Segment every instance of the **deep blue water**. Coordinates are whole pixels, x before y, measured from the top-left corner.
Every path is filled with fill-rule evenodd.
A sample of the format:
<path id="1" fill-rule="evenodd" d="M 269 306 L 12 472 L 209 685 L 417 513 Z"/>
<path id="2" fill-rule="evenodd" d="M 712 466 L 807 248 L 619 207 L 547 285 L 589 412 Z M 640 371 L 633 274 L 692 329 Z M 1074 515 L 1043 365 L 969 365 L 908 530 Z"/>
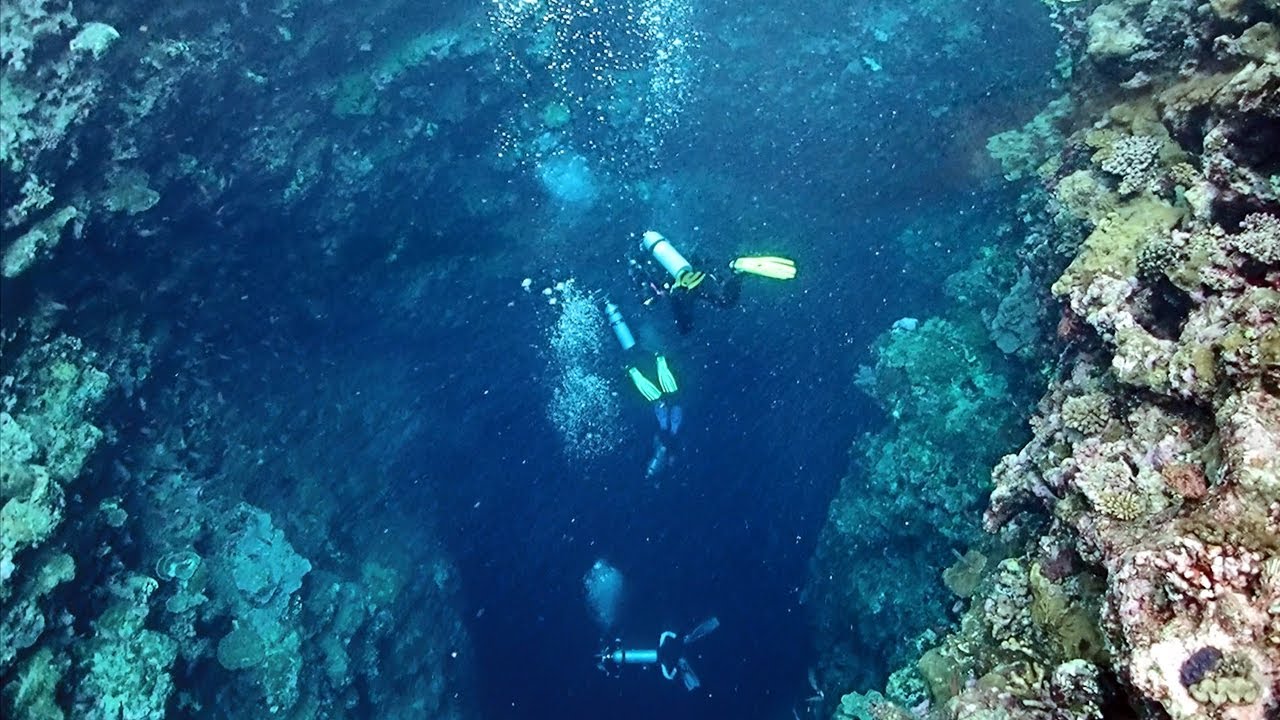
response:
<path id="1" fill-rule="evenodd" d="M 565 461 L 541 411 L 548 378 L 540 376 L 541 360 L 527 347 L 538 343 L 540 329 L 509 324 L 476 329 L 479 336 L 507 335 L 491 353 L 516 370 L 490 374 L 483 398 L 445 391 L 443 402 L 488 417 L 483 450 L 457 459 L 472 468 L 464 485 L 444 489 L 448 514 L 460 520 L 449 541 L 459 557 L 469 605 L 481 613 L 470 624 L 477 640 L 486 705 L 493 714 L 514 709 L 528 717 L 607 711 L 622 716 L 703 716 L 710 711 L 749 715 L 765 707 L 782 712 L 800 697 L 807 654 L 806 617 L 799 600 L 807 563 L 834 484 L 844 469 L 848 441 L 866 407 L 848 404 L 847 384 L 856 358 L 848 347 L 860 319 L 829 317 L 831 295 L 820 291 L 823 269 L 814 267 L 794 288 L 753 287 L 738 310 L 703 310 L 694 335 L 679 340 L 665 311 L 655 309 L 650 320 L 674 341 L 667 349 L 685 390 L 684 458 L 677 472 L 655 484 L 644 479 L 654 422 L 649 408 L 622 383 L 630 441 L 614 456 L 584 467 Z M 724 625 L 702 645 L 698 667 L 711 697 L 689 696 L 651 671 L 633 671 L 613 680 L 596 673 L 592 656 L 601 643 L 583 600 L 582 576 L 598 556 L 606 558 L 626 574 L 630 592 L 619 631 L 628 641 L 653 641 L 662 629 L 684 630 L 715 613 Z M 816 353 L 830 357 L 830 366 L 819 373 L 796 371 Z"/>

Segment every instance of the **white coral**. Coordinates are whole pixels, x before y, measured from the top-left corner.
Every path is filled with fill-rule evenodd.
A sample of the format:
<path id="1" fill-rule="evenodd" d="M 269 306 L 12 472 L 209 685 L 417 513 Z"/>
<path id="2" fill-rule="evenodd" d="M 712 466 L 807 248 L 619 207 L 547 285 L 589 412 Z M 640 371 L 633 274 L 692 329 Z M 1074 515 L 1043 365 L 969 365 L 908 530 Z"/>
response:
<path id="1" fill-rule="evenodd" d="M 1123 196 L 1146 190 L 1156 190 L 1162 175 L 1158 160 L 1162 142 L 1153 137 L 1142 135 L 1120 137 L 1110 147 L 1110 153 L 1099 163 L 1102 169 L 1120 178 L 1118 192 Z"/>

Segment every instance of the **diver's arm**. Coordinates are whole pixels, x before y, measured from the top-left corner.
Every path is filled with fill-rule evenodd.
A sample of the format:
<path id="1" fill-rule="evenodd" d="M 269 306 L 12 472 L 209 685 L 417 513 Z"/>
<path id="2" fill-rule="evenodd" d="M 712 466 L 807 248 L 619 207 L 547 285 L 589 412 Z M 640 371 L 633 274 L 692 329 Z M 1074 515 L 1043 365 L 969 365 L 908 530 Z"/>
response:
<path id="1" fill-rule="evenodd" d="M 731 272 L 726 280 L 720 275 L 708 275 L 707 280 L 694 292 L 696 297 L 720 309 L 726 309 L 735 306 L 740 298 L 742 282 L 741 274 Z"/>
<path id="2" fill-rule="evenodd" d="M 731 272 L 728 279 L 722 282 L 717 280 L 717 285 L 720 290 L 716 305 L 721 308 L 727 308 L 735 306 L 738 302 L 740 298 L 742 285 L 742 277 L 739 273 Z"/>

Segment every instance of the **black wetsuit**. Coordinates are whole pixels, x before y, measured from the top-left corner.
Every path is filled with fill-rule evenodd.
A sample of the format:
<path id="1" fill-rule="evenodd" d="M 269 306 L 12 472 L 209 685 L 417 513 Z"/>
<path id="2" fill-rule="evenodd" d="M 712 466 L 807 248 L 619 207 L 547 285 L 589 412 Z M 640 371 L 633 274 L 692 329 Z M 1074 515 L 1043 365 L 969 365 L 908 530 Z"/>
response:
<path id="1" fill-rule="evenodd" d="M 741 276 L 726 268 L 717 274 L 707 273 L 702 282 L 692 290 L 674 287 L 669 273 L 646 253 L 643 258 L 633 260 L 630 264 L 632 278 L 646 296 L 665 296 L 669 301 L 677 329 L 682 334 L 687 334 L 694 329 L 694 305 L 704 303 L 723 310 L 733 306 L 739 301 L 741 286 Z M 700 265 L 694 264 L 696 270 Z"/>
<path id="2" fill-rule="evenodd" d="M 719 275 L 707 274 L 703 281 L 693 290 L 676 289 L 671 295 L 671 305 L 677 328 L 681 334 L 687 334 L 694 329 L 694 306 L 698 303 L 707 303 L 719 309 L 726 309 L 735 305 L 739 301 L 742 276 L 727 269 Z"/>

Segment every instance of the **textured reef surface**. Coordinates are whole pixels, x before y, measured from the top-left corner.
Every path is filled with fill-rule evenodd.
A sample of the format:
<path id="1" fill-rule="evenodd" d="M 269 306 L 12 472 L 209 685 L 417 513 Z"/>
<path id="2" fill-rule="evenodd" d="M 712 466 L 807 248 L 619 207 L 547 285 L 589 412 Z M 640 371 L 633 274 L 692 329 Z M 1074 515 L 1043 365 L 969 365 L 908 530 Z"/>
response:
<path id="1" fill-rule="evenodd" d="M 293 419 L 293 408 L 270 408 L 236 438 L 221 435 L 235 424 L 218 415 L 262 410 L 229 408 L 216 391 L 184 381 L 150 393 L 147 381 L 155 366 L 143 347 L 122 344 L 118 352 L 94 352 L 72 337 L 61 335 L 25 346 L 5 369 L 6 398 L 0 417 L 0 657 L 6 718 L 159 718 L 175 711 L 195 716 L 262 717 L 263 712 L 289 717 L 331 716 L 328 709 L 376 704 L 390 712 L 449 714 L 448 684 L 461 673 L 450 654 L 465 650 L 468 642 L 454 609 L 455 573 L 437 548 L 424 550 L 421 567 L 387 548 L 358 557 L 343 550 L 360 531 L 339 510 L 372 476 L 356 478 L 335 497 L 295 497 L 278 505 L 307 510 L 274 514 L 246 501 L 246 486 L 287 484 L 288 475 L 325 473 L 321 452 L 313 447 L 285 448 L 265 440 Z M 107 411 L 125 404 L 156 419 L 142 435 L 150 442 L 94 455 L 110 439 Z"/>
<path id="2" fill-rule="evenodd" d="M 1024 182 L 1021 247 L 1006 248 L 1004 276 L 1018 278 L 1003 299 L 986 300 L 985 325 L 965 332 L 943 317 L 894 329 L 879 346 L 877 364 L 865 377 L 876 398 L 891 407 L 897 430 L 862 445 L 874 491 L 847 479 L 824 534 L 824 550 L 862 532 L 862 503 L 871 492 L 895 495 L 872 503 L 889 508 L 896 533 L 921 520 L 939 529 L 954 554 L 942 579 L 956 601 L 952 623 L 938 607 L 928 623 L 893 621 L 881 633 L 925 630 L 910 642 L 898 640 L 900 663 L 882 692 L 845 693 L 835 709 L 836 718 L 1259 719 L 1280 717 L 1280 31 L 1280 8 L 1273 2 L 1120 2 L 1050 3 L 1060 34 L 1061 96 L 1025 127 L 992 137 L 989 148 L 1011 181 Z M 1029 421 L 1030 435 L 1010 444 L 1019 415 L 999 408 L 1008 391 L 989 380 L 993 344 L 1014 355 L 1021 346 L 999 317 L 1032 322 L 1027 348 L 1047 385 Z M 844 553 L 845 565 L 819 551 L 814 572 L 820 586 L 838 586 L 850 596 L 895 597 L 893 558 Z M 912 345 L 957 347 L 960 366 L 931 375 Z M 849 686 L 836 651 L 813 684 L 833 696 Z M 983 540 L 962 520 L 990 487 Z M 923 373 L 915 399 L 893 388 L 900 368 Z M 973 479 L 993 453 L 1002 454 L 988 484 Z M 837 610 L 819 624 L 822 632 L 848 633 Z M 929 444 L 950 429 L 962 438 L 943 443 L 941 462 Z M 925 489 L 903 502 L 904 481 Z M 981 417 L 988 431 L 967 429 Z"/>
<path id="3" fill-rule="evenodd" d="M 321 184 L 318 134 L 300 132 L 299 124 L 361 110 L 358 86 L 314 96 L 315 113 L 301 111 L 315 86 L 272 84 L 263 72 L 294 72 L 327 46 L 318 32 L 304 40 L 305 19 L 337 31 L 346 14 L 282 1 L 267 11 L 191 6 L 153 7 L 23 0 L 5 3 L 0 18 L 0 205 L 3 209 L 3 328 L 0 345 L 0 714 L 7 718 L 337 717 L 378 709 L 381 717 L 455 717 L 462 713 L 456 693 L 469 676 L 470 642 L 459 618 L 456 569 L 437 541 L 431 518 L 391 509 L 370 520 L 406 436 L 426 414 L 391 408 L 379 382 L 402 370 L 357 364 L 333 348 L 301 348 L 269 330 L 298 311 L 300 284 L 289 283 L 292 309 L 260 294 L 267 283 L 246 273 L 260 212 L 246 212 L 246 203 L 296 207 L 322 188 L 341 213 L 310 212 L 304 232 L 362 220 L 349 196 L 360 191 L 358 166 L 341 173 L 347 184 Z M 462 34 L 441 32 L 386 62 L 425 63 L 461 52 Z M 410 549 L 386 539 L 394 524 L 405 522 L 422 541 Z M 307 356 L 347 370 L 325 377 L 299 360 Z M 356 464 L 336 448 L 368 447 Z M 273 273 L 296 273 L 279 257 Z M 235 297 L 253 308 L 230 311 Z M 313 302 L 303 315 L 326 312 Z"/>

